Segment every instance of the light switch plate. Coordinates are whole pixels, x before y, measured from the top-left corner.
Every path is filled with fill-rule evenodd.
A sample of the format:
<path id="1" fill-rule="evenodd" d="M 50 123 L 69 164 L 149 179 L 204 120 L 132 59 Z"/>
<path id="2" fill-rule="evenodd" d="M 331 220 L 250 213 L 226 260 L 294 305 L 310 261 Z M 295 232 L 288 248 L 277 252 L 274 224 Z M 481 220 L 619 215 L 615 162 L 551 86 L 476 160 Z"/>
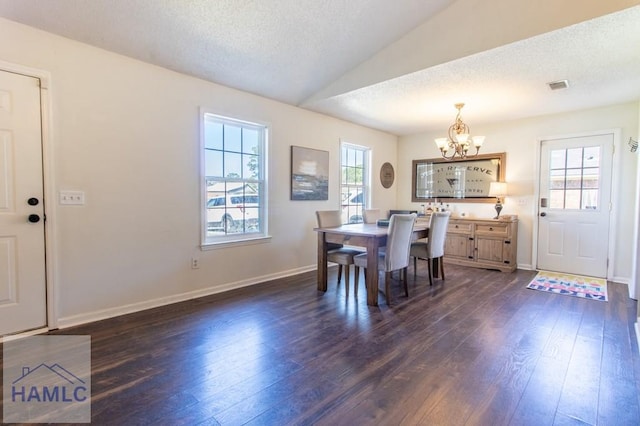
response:
<path id="1" fill-rule="evenodd" d="M 85 205 L 85 193 L 82 191 L 59 191 L 59 204 L 64 205 Z"/>

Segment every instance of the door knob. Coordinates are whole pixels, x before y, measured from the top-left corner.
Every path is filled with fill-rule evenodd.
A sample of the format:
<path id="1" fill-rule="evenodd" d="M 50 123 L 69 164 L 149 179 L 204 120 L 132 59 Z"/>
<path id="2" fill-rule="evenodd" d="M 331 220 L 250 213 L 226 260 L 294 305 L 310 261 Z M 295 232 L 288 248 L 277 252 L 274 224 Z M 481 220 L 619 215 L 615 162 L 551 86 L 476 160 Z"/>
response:
<path id="1" fill-rule="evenodd" d="M 545 217 L 547 215 L 546 212 L 544 212 L 540 213 L 541 218 L 542 217 Z"/>
<path id="2" fill-rule="evenodd" d="M 32 214 L 28 216 L 28 221 L 31 223 L 38 223 L 40 220 L 40 216 L 36 214 Z"/>
<path id="3" fill-rule="evenodd" d="M 37 198 L 33 197 L 32 197 L 27 200 L 29 201 L 27 201 L 30 206 L 35 206 L 39 204 L 39 200 Z"/>

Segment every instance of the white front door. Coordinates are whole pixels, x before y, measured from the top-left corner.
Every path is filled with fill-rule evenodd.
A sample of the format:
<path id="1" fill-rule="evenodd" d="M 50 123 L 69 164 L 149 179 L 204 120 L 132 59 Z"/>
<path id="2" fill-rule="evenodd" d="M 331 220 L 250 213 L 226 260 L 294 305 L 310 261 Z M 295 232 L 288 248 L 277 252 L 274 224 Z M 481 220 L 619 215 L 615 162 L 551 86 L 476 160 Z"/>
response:
<path id="1" fill-rule="evenodd" d="M 607 278 L 607 263 L 610 219 L 612 159 L 613 153 L 613 133 L 577 137 L 542 141 L 539 190 L 537 269 L 571 273 L 603 278 Z"/>
<path id="2" fill-rule="evenodd" d="M 0 70 L 0 335 L 4 335 L 44 327 L 46 323 L 45 241 L 43 190 L 43 174 L 40 95 L 40 81 L 36 78 Z"/>

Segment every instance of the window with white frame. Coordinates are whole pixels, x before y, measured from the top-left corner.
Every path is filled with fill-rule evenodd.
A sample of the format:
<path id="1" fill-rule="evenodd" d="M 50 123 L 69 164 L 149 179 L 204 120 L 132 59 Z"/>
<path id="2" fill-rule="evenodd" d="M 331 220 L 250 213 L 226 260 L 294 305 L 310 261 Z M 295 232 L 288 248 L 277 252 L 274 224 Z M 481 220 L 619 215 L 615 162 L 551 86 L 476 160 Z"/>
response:
<path id="1" fill-rule="evenodd" d="M 368 203 L 369 192 L 368 187 L 368 178 L 369 148 L 342 142 L 341 147 L 341 201 L 342 223 L 359 223 L 363 221 L 363 211 L 366 207 Z"/>
<path id="2" fill-rule="evenodd" d="M 252 239 L 266 236 L 267 217 L 266 202 L 266 156 L 267 128 L 263 125 L 238 120 L 220 116 L 204 111 L 202 115 L 202 158 L 204 177 L 202 181 L 203 189 L 203 223 L 202 240 L 204 245 Z"/>

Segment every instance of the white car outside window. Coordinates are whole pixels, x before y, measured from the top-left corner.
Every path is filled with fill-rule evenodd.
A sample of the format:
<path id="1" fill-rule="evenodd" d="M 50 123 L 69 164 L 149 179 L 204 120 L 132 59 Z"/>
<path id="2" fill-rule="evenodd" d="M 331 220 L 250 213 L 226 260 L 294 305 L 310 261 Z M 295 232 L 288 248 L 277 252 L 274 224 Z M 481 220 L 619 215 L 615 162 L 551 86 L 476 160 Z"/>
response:
<path id="1" fill-rule="evenodd" d="M 259 195 L 246 195 L 229 193 L 225 196 L 222 195 L 211 198 L 207 203 L 207 227 L 209 231 L 223 231 L 227 233 L 240 232 L 248 232 L 259 229 Z"/>
<path id="2" fill-rule="evenodd" d="M 362 212 L 364 204 L 364 194 L 361 190 L 357 190 L 355 193 L 351 193 L 343 194 L 342 209 L 342 219 L 343 223 L 361 223 L 363 220 Z"/>

